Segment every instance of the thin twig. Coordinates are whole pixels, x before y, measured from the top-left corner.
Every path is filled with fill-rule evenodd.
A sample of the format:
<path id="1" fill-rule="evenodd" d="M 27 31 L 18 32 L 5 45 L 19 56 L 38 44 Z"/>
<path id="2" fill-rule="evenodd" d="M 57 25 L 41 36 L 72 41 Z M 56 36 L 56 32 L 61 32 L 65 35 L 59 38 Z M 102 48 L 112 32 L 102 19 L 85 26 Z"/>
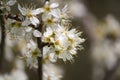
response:
<path id="1" fill-rule="evenodd" d="M 2 61 L 4 56 L 4 52 L 5 42 L 5 35 L 6 37 L 5 30 L 5 18 L 3 14 L 2 10 L 0 10 L 0 20 L 1 32 L 1 38 L 0 51 L 0 72 L 2 69 Z"/>
<path id="2" fill-rule="evenodd" d="M 41 37 L 38 37 L 37 40 L 38 47 L 41 51 L 41 57 L 38 57 L 38 80 L 42 80 L 43 69 L 42 68 L 43 56 L 43 46 L 44 46 L 42 42 Z M 41 23 L 37 29 L 38 31 L 42 32 L 43 25 L 41 20 Z"/>
<path id="3" fill-rule="evenodd" d="M 7 18 L 15 20 L 19 22 L 22 22 L 24 20 L 20 18 L 20 15 L 15 15 L 9 14 L 4 16 L 6 17 L 4 18 L 9 19 Z M 27 25 L 35 29 L 35 26 L 32 24 Z"/>

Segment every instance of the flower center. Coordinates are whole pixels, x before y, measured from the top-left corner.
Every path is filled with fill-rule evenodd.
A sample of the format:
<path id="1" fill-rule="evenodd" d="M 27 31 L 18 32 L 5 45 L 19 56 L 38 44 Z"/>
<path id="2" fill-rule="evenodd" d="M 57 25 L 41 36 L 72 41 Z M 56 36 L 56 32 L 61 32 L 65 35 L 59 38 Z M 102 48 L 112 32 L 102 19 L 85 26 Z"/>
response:
<path id="1" fill-rule="evenodd" d="M 30 18 L 34 16 L 30 13 L 29 13 L 26 15 Z"/>
<path id="2" fill-rule="evenodd" d="M 50 12 L 51 10 L 50 6 L 48 5 L 46 5 L 44 9 L 45 9 L 46 12 Z"/>
<path id="3" fill-rule="evenodd" d="M 65 15 L 63 14 L 62 14 L 59 16 L 63 19 L 65 19 Z"/>
<path id="4" fill-rule="evenodd" d="M 50 24 L 52 24 L 54 22 L 53 19 L 47 19 L 47 23 Z"/>

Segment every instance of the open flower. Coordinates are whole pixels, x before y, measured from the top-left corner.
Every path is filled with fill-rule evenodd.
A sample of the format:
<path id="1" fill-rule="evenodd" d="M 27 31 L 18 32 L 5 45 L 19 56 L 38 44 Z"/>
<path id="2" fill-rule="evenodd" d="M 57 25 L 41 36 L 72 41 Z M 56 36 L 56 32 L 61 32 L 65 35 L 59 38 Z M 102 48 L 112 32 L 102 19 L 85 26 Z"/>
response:
<path id="1" fill-rule="evenodd" d="M 4 10 L 4 9 L 8 11 L 12 10 L 10 8 L 10 6 L 13 6 L 16 2 L 16 0 L 10 0 L 7 2 L 8 1 L 4 1 L 2 2 L 1 0 L 1 4 L 0 9 Z"/>
<path id="2" fill-rule="evenodd" d="M 40 51 L 38 48 L 36 43 L 32 40 L 31 39 L 29 43 L 26 44 L 28 45 L 25 45 L 22 49 L 22 56 L 25 61 L 26 61 L 28 67 L 29 66 L 30 68 L 34 67 L 37 68 L 37 62 L 38 64 L 37 59 L 37 58 L 41 56 Z"/>
<path id="3" fill-rule="evenodd" d="M 86 40 L 80 37 L 81 36 L 81 32 L 79 32 L 75 29 L 69 29 L 63 26 L 58 25 L 57 28 L 48 27 L 45 29 L 47 29 L 45 33 L 44 31 L 43 38 L 43 42 L 46 42 L 54 44 L 48 47 L 44 47 L 47 48 L 43 53 L 47 53 L 47 55 L 48 55 L 50 59 L 49 60 L 53 62 L 54 61 L 58 58 L 61 59 L 63 59 L 63 61 L 68 61 L 66 60 L 72 61 L 73 59 L 73 55 L 76 55 L 77 51 L 78 50 L 79 50 L 83 49 L 81 45 L 79 45 L 85 41 Z M 48 51 L 51 50 L 53 51 Z"/>
<path id="4" fill-rule="evenodd" d="M 42 14 L 42 19 L 45 25 L 48 26 L 53 26 L 57 23 L 57 19 L 53 17 L 53 16 L 48 14 L 44 14 L 43 16 Z"/>
<path id="5" fill-rule="evenodd" d="M 61 68 L 56 65 L 49 63 L 45 64 L 43 66 L 43 72 L 44 70 L 43 75 L 43 80 L 61 80 L 61 79 L 63 76 L 62 77 L 63 73 L 63 72 Z"/>
<path id="6" fill-rule="evenodd" d="M 22 7 L 18 4 L 18 8 L 19 10 L 22 14 L 22 15 L 26 17 L 24 22 L 22 23 L 24 26 L 28 26 L 30 24 L 34 24 L 32 25 L 37 26 L 37 24 L 41 23 L 40 22 L 36 16 L 44 11 L 40 8 L 34 9 L 30 8 L 26 8 Z"/>
<path id="7" fill-rule="evenodd" d="M 53 10 L 50 14 L 54 16 L 55 18 L 60 19 L 68 19 L 69 18 L 68 13 L 69 13 L 67 5 L 62 9 L 62 10 L 58 8 L 58 9 Z"/>
<path id="8" fill-rule="evenodd" d="M 44 13 L 48 13 L 52 11 L 54 9 L 58 7 L 60 5 L 57 3 L 51 3 L 51 5 L 49 1 L 46 1 L 43 9 L 44 11 Z"/>
<path id="9" fill-rule="evenodd" d="M 52 37 L 54 34 L 53 29 L 51 27 L 47 27 L 45 32 L 43 34 L 42 41 L 44 42 L 51 43 L 49 42 L 54 42 L 54 37 Z"/>
<path id="10" fill-rule="evenodd" d="M 66 4 L 63 9 L 59 9 L 59 8 L 53 10 L 49 13 L 60 23 L 62 24 L 66 24 L 71 21 L 68 19 L 71 17 L 69 12 L 68 7 Z"/>

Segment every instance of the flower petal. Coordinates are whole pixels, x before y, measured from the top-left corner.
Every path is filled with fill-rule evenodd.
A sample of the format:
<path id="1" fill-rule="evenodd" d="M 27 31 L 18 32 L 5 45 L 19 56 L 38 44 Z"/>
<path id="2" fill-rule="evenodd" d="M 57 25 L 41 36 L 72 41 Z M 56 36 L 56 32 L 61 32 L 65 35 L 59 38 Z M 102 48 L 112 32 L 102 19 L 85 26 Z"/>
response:
<path id="1" fill-rule="evenodd" d="M 25 27 L 25 30 L 26 32 L 30 32 L 32 29 L 32 27 Z"/>
<path id="2" fill-rule="evenodd" d="M 52 62 L 56 62 L 57 60 L 57 56 L 56 58 L 55 53 L 51 53 L 49 54 L 50 58 L 51 63 Z"/>
<path id="3" fill-rule="evenodd" d="M 68 11 L 68 5 L 65 5 L 63 9 L 62 10 L 63 14 L 64 13 Z"/>
<path id="4" fill-rule="evenodd" d="M 60 5 L 57 3 L 53 3 L 49 6 L 52 8 L 56 8 Z"/>
<path id="5" fill-rule="evenodd" d="M 37 37 L 41 37 L 42 36 L 41 32 L 37 31 L 39 30 L 34 30 L 33 33 L 34 36 Z"/>
<path id="6" fill-rule="evenodd" d="M 24 19 L 26 20 L 22 22 L 23 27 L 24 26 L 27 26 L 31 23 L 29 19 Z"/>
<path id="7" fill-rule="evenodd" d="M 43 8 L 36 8 L 38 9 L 32 10 L 32 14 L 35 15 L 39 14 L 43 12 L 44 12 Z"/>
<path id="8" fill-rule="evenodd" d="M 16 0 L 11 0 L 7 2 L 7 5 L 11 6 L 15 4 L 16 2 Z"/>
<path id="9" fill-rule="evenodd" d="M 60 9 L 54 9 L 56 10 L 52 10 L 50 14 L 54 16 L 56 18 L 60 18 L 61 13 Z"/>
<path id="10" fill-rule="evenodd" d="M 12 9 L 8 6 L 6 6 L 6 10 L 9 11 Z"/>
<path id="11" fill-rule="evenodd" d="M 38 23 L 39 25 L 40 21 L 35 17 L 31 17 L 30 19 L 31 23 L 35 26 L 37 26 Z"/>
<path id="12" fill-rule="evenodd" d="M 49 1 L 47 1 L 46 0 L 45 5 L 49 5 Z"/>
<path id="13" fill-rule="evenodd" d="M 18 3 L 18 8 L 19 10 L 22 14 L 23 15 L 25 16 L 27 14 L 27 10 L 24 8 L 22 8 Z"/>

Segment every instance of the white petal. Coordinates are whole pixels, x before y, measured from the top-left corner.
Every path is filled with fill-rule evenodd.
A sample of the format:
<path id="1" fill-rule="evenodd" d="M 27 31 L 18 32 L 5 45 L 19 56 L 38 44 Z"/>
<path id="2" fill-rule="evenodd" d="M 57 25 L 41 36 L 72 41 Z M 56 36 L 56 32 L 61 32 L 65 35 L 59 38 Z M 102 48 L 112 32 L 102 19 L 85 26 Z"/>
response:
<path id="1" fill-rule="evenodd" d="M 36 44 L 33 40 L 29 40 L 31 41 L 27 44 L 27 48 L 30 48 L 32 50 L 36 49 Z"/>
<path id="2" fill-rule="evenodd" d="M 43 14 L 42 16 L 42 20 L 45 21 L 47 21 L 49 15 L 47 14 Z"/>
<path id="3" fill-rule="evenodd" d="M 36 25 L 40 23 L 38 19 L 35 17 L 31 17 L 30 19 L 31 23 L 35 26 L 38 26 Z"/>
<path id="4" fill-rule="evenodd" d="M 57 57 L 55 57 L 55 53 L 50 53 L 50 61 L 52 62 L 56 62 L 57 61 Z"/>
<path id="5" fill-rule="evenodd" d="M 11 6 L 15 4 L 16 2 L 16 0 L 11 0 L 7 2 L 7 5 Z"/>
<path id="6" fill-rule="evenodd" d="M 64 13 L 68 10 L 68 5 L 65 5 L 63 9 L 62 10 L 63 14 Z"/>
<path id="7" fill-rule="evenodd" d="M 49 5 L 49 1 L 47 1 L 46 0 L 45 5 Z"/>
<path id="8" fill-rule="evenodd" d="M 53 30 L 49 27 L 47 28 L 46 29 L 47 32 L 44 33 L 44 36 L 47 37 L 52 35 L 53 34 Z"/>
<path id="9" fill-rule="evenodd" d="M 37 8 L 39 9 L 32 10 L 32 14 L 35 15 L 39 14 L 43 12 L 44 12 L 43 8 Z"/>
<path id="10" fill-rule="evenodd" d="M 30 27 L 26 27 L 25 30 L 27 32 L 29 32 L 33 29 Z"/>
<path id="11" fill-rule="evenodd" d="M 19 11 L 23 14 L 21 15 L 26 15 L 27 14 L 27 10 L 24 8 L 22 8 L 18 3 L 18 7 Z"/>
<path id="12" fill-rule="evenodd" d="M 49 6 L 52 8 L 56 8 L 60 5 L 57 3 L 53 3 Z"/>
<path id="13" fill-rule="evenodd" d="M 5 8 L 3 7 L 2 5 L 0 8 L 1 10 Z"/>
<path id="14" fill-rule="evenodd" d="M 25 26 L 27 26 L 31 23 L 29 19 L 25 19 L 25 21 L 23 21 L 22 25 Z"/>
<path id="15" fill-rule="evenodd" d="M 52 12 L 50 14 L 54 16 L 56 18 L 60 18 L 61 13 L 60 9 L 54 9 L 56 10 L 52 10 Z"/>
<path id="16" fill-rule="evenodd" d="M 37 30 L 34 30 L 33 33 L 34 36 L 37 37 L 41 37 L 42 34 L 40 34 L 42 33 Z"/>
<path id="17" fill-rule="evenodd" d="M 8 6 L 6 6 L 6 10 L 9 11 L 12 9 Z"/>

